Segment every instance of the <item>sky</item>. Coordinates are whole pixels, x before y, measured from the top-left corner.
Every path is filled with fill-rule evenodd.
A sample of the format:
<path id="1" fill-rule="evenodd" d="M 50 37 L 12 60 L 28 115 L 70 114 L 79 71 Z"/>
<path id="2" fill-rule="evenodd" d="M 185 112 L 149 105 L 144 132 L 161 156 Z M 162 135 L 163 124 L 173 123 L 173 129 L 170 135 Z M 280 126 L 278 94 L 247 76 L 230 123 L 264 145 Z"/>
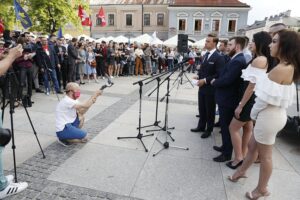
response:
<path id="1" fill-rule="evenodd" d="M 284 12 L 288 10 L 291 10 L 291 16 L 300 17 L 300 1 L 298 0 L 239 0 L 242 2 L 246 3 L 252 7 L 253 8 L 249 11 L 248 20 L 248 25 L 252 24 L 255 20 L 262 20 L 266 17 L 273 15 L 279 14 L 280 12 Z"/>

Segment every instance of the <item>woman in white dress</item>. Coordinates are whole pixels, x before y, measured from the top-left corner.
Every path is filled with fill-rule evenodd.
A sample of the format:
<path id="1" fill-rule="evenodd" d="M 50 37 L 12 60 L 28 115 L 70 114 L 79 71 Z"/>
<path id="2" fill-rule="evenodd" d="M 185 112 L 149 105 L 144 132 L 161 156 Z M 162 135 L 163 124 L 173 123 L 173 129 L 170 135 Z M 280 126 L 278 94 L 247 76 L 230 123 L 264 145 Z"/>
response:
<path id="1" fill-rule="evenodd" d="M 246 197 L 249 199 L 258 199 L 261 197 L 265 197 L 271 195 L 267 188 L 272 171 L 272 149 L 275 142 L 276 134 L 285 126 L 287 119 L 286 108 L 292 104 L 295 98 L 295 93 L 296 89 L 293 81 L 299 79 L 300 55 L 300 35 L 293 31 L 281 31 L 275 34 L 270 45 L 271 56 L 279 59 L 279 64 L 267 74 L 262 73 L 261 75 L 256 78 L 255 94 L 256 96 L 255 103 L 251 111 L 251 118 L 255 123 L 254 132 L 249 144 L 249 149 L 246 157 L 243 163 L 232 176 L 229 177 L 229 181 L 236 182 L 241 178 L 246 178 L 246 172 L 251 165 L 256 159 L 258 155 L 261 161 L 258 184 L 254 190 L 246 193 Z"/>

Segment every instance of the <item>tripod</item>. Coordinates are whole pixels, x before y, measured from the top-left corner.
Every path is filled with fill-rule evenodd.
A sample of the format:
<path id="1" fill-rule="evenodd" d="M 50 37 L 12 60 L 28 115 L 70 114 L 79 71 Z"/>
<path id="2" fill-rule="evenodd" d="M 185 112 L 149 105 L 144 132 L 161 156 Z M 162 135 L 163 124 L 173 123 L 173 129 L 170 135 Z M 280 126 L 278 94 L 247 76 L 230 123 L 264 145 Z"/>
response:
<path id="1" fill-rule="evenodd" d="M 168 136 L 173 140 L 171 141 L 175 141 L 175 139 L 171 136 L 171 132 L 167 130 L 174 129 L 174 127 L 170 128 L 168 126 L 168 109 L 170 88 L 169 86 L 170 84 L 170 77 L 173 73 L 166 78 L 167 80 L 167 92 L 165 96 L 166 98 L 166 103 L 165 120 L 165 125 L 162 129 L 156 130 L 151 130 L 154 131 L 158 131 L 162 130 L 165 131 L 166 135 L 166 141 L 164 143 L 157 138 L 159 137 L 156 137 L 156 139 L 163 147 L 157 152 L 152 155 L 155 156 L 161 152 L 162 150 L 170 148 L 174 148 L 178 149 L 189 150 L 189 148 L 181 147 L 177 146 L 173 146 L 169 144 L 168 140 Z M 161 101 L 164 100 L 164 96 L 161 100 Z"/>
<path id="2" fill-rule="evenodd" d="M 187 77 L 186 72 L 188 70 L 185 70 L 183 65 L 182 64 L 181 71 L 173 83 L 174 86 L 177 80 L 178 82 L 177 89 L 178 89 L 180 84 L 182 85 L 186 83 L 189 82 L 194 89 L 194 86 L 189 78 Z M 185 76 L 187 80 L 185 83 L 183 83 L 183 76 Z M 190 64 L 188 68 L 192 67 L 191 66 Z"/>
<path id="3" fill-rule="evenodd" d="M 117 137 L 117 139 L 139 139 L 143 146 L 145 150 L 145 152 L 148 152 L 148 150 L 145 145 L 143 141 L 142 140 L 143 137 L 153 136 L 154 134 L 143 135 L 141 132 L 141 120 L 142 104 L 142 92 L 143 80 L 139 81 L 135 83 L 134 84 L 134 85 L 138 83 L 139 85 L 139 120 L 138 135 L 134 137 Z"/>
<path id="4" fill-rule="evenodd" d="M 5 102 L 5 97 L 6 93 L 4 90 L 3 94 L 3 98 L 2 115 L 2 121 L 4 117 L 4 110 L 5 108 L 9 103 L 10 107 L 10 112 L 9 110 L 10 116 L 11 129 L 12 141 L 13 158 L 14 170 L 14 178 L 16 183 L 17 181 L 16 161 L 16 156 L 15 151 L 16 147 L 15 143 L 14 130 L 14 123 L 13 119 L 14 107 L 14 103 L 16 98 L 13 96 L 12 87 L 12 77 L 14 78 L 16 85 L 18 85 L 17 82 L 16 76 L 15 76 L 14 72 L 8 72 L 6 76 L 7 89 L 9 100 L 6 105 Z M 24 102 L 28 99 L 25 97 L 22 102 L 24 108 L 26 112 L 26 114 L 29 120 L 30 124 L 32 128 L 37 141 L 40 149 L 44 158 L 46 158 L 42 148 L 36 132 L 30 117 L 27 109 L 25 105 L 28 105 L 27 102 Z"/>

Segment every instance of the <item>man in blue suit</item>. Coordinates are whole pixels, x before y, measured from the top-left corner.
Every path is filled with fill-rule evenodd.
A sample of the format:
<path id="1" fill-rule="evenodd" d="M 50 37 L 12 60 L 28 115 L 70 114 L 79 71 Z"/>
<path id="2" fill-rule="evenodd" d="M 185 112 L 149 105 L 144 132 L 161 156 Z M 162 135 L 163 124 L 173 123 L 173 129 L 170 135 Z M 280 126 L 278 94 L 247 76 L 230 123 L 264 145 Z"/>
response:
<path id="1" fill-rule="evenodd" d="M 225 66 L 221 73 L 219 78 L 211 80 L 211 84 L 216 88 L 216 100 L 219 107 L 220 121 L 221 130 L 222 136 L 222 141 L 223 145 L 220 147 L 214 146 L 214 149 L 221 152 L 219 156 L 212 159 L 217 162 L 223 162 L 227 161 L 231 159 L 233 149 L 229 130 L 229 126 L 232 119 L 234 115 L 234 111 L 237 106 L 239 102 L 239 95 L 243 82 L 241 78 L 241 71 L 246 68 L 246 62 L 244 56 L 242 52 L 244 48 L 245 44 L 245 38 L 236 36 L 230 39 L 229 44 L 229 48 L 230 50 L 229 55 L 231 59 Z"/>
<path id="2" fill-rule="evenodd" d="M 214 79 L 218 77 L 220 73 L 222 68 L 224 67 L 225 63 L 224 57 L 218 52 L 216 48 L 219 40 L 217 36 L 213 34 L 208 34 L 205 44 L 205 48 L 208 50 L 204 56 L 203 61 L 199 70 L 197 79 L 199 80 L 198 83 L 199 88 L 198 95 L 198 107 L 200 116 L 197 128 L 191 129 L 192 132 L 205 132 L 201 136 L 201 138 L 206 138 L 210 136 L 214 126 L 215 116 L 215 88 L 209 83 Z"/>

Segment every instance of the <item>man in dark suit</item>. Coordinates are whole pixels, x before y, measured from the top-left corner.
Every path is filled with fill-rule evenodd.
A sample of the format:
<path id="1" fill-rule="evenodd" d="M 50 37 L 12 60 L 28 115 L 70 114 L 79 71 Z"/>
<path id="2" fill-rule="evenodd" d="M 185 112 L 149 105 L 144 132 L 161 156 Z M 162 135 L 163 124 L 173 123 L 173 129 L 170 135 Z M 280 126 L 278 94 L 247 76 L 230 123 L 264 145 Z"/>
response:
<path id="1" fill-rule="evenodd" d="M 61 80 L 62 78 L 63 85 L 63 89 L 67 88 L 66 87 L 67 81 L 68 63 L 68 56 L 66 47 L 63 44 L 63 38 L 59 38 L 57 41 L 57 45 L 55 46 L 55 50 L 58 56 L 58 59 L 60 64 L 60 68 L 58 67 L 56 68 L 57 76 L 61 78 L 58 78 L 59 85 L 61 88 Z"/>
<path id="2" fill-rule="evenodd" d="M 242 51 L 245 45 L 245 39 L 242 37 L 232 37 L 229 42 L 229 48 L 230 50 L 229 55 L 231 59 L 225 66 L 221 73 L 219 78 L 211 80 L 211 84 L 216 88 L 216 100 L 219 107 L 220 121 L 222 137 L 222 141 L 223 145 L 220 147 L 214 146 L 214 149 L 222 154 L 212 160 L 219 162 L 223 162 L 227 161 L 231 159 L 233 149 L 229 130 L 229 126 L 234 114 L 234 111 L 237 106 L 239 102 L 238 95 L 243 82 L 241 78 L 241 71 L 246 68 L 246 62 Z"/>
<path id="3" fill-rule="evenodd" d="M 214 87 L 210 84 L 211 80 L 218 77 L 222 68 L 225 62 L 223 56 L 219 54 L 216 48 L 219 40 L 214 34 L 209 34 L 206 40 L 205 47 L 207 51 L 203 59 L 203 63 L 202 63 L 198 73 L 198 84 L 199 88 L 198 95 L 198 107 L 200 116 L 197 128 L 191 129 L 192 132 L 205 132 L 201 136 L 201 138 L 206 138 L 210 136 L 214 126 L 215 116 L 215 91 Z"/>
<path id="4" fill-rule="evenodd" d="M 75 74 L 76 64 L 77 60 L 80 60 L 78 56 L 78 53 L 76 49 L 77 38 L 72 38 L 72 40 L 70 44 L 69 44 L 67 49 L 68 55 L 68 66 L 69 64 L 68 73 L 68 82 L 75 82 Z"/>

